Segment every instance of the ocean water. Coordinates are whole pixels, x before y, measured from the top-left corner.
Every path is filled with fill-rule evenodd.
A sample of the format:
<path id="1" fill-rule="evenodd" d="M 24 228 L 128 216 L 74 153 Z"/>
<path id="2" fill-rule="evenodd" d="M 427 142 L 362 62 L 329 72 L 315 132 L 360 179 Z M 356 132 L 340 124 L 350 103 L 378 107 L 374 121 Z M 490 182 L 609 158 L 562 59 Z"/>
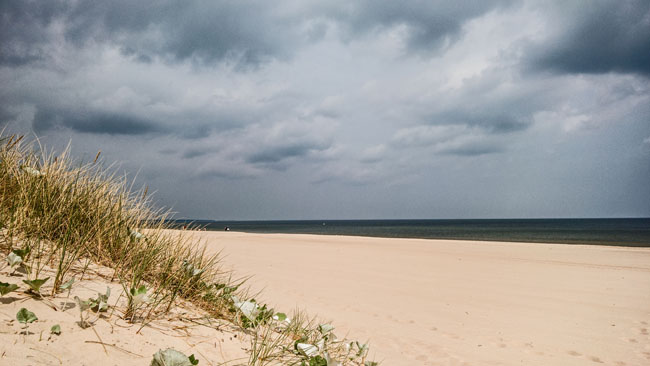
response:
<path id="1" fill-rule="evenodd" d="M 263 221 L 246 221 L 174 220 L 179 225 L 191 224 L 209 230 L 223 230 L 227 227 L 234 231 L 257 233 L 294 233 L 328 235 L 344 235 L 377 237 L 476 240 L 579 244 L 586 244 L 620 246 L 650 247 L 650 218 L 618 218 L 614 219 L 498 219 L 444 220 L 329 220 Z"/>

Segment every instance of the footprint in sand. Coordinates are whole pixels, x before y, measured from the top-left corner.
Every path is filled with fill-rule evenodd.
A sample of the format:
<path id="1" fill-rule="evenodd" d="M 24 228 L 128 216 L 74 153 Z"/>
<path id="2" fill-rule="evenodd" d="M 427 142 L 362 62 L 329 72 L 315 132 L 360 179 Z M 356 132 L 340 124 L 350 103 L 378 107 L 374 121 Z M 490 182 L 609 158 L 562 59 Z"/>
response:
<path id="1" fill-rule="evenodd" d="M 576 351 L 572 350 L 571 350 L 566 353 L 572 356 L 582 356 L 582 354 Z"/>
<path id="2" fill-rule="evenodd" d="M 592 361 L 593 362 L 600 363 L 604 363 L 601 359 L 595 356 L 588 356 L 588 359 Z"/>
<path id="3" fill-rule="evenodd" d="M 641 328 L 640 330 L 640 334 L 644 335 L 648 335 L 649 334 L 647 329 L 645 328 Z"/>

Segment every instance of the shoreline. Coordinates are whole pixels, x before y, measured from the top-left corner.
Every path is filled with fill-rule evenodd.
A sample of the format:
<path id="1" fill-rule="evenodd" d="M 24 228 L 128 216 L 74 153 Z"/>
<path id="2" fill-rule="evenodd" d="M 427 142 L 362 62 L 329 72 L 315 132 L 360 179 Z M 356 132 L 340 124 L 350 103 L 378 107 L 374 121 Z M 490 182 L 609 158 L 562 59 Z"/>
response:
<path id="1" fill-rule="evenodd" d="M 615 244 L 603 242 L 570 241 L 562 242 L 554 242 L 529 240 L 525 241 L 518 240 L 494 239 L 487 239 L 483 238 L 479 239 L 465 239 L 442 237 L 417 237 L 395 236 L 382 236 L 362 235 L 340 234 L 310 233 L 268 232 L 240 231 L 234 230 L 227 230 L 236 233 L 252 234 L 261 235 L 305 235 L 322 236 L 345 237 L 358 237 L 372 239 L 422 240 L 435 241 L 468 242 L 499 243 L 527 244 L 544 245 L 590 246 L 599 247 L 632 248 L 650 249 L 650 243 L 641 243 L 637 245 Z M 220 232 L 220 230 L 206 230 L 203 232 Z"/>
<path id="2" fill-rule="evenodd" d="M 550 243 L 574 245 L 581 244 L 634 247 L 650 247 L 650 218 L 628 218 L 604 219 L 473 219 L 451 220 L 275 220 L 265 221 L 177 220 L 169 222 L 176 227 L 195 226 L 198 230 L 217 231 L 229 230 L 254 234 L 301 234 L 421 239 L 486 241 L 497 242 L 524 242 L 545 244 Z"/>
<path id="3" fill-rule="evenodd" d="M 253 290 L 263 290 L 262 298 L 279 311 L 300 308 L 325 320 L 332 320 L 337 332 L 355 339 L 371 341 L 371 355 L 389 365 L 408 365 L 471 364 L 586 365 L 595 363 L 637 365 L 650 361 L 650 293 L 650 248 L 571 244 L 545 244 L 517 242 L 386 238 L 303 234 L 259 234 L 239 232 L 200 231 L 194 233 L 205 240 L 210 250 L 222 250 L 227 264 L 243 276 L 254 276 L 248 281 Z"/>

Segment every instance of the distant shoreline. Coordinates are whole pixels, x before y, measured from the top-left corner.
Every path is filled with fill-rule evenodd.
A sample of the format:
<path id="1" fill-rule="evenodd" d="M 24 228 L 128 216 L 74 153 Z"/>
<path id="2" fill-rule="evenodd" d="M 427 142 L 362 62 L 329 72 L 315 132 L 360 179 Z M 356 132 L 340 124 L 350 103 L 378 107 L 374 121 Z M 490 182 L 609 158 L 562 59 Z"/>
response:
<path id="1" fill-rule="evenodd" d="M 650 247 L 650 218 L 616 218 L 612 219 L 456 219 L 434 220 L 273 220 L 269 221 L 171 220 L 178 227 L 200 228 L 209 231 L 221 231 L 227 228 L 231 231 L 253 233 L 306 234 L 344 236 L 454 240 L 517 242 L 615 246 L 624 247 Z"/>

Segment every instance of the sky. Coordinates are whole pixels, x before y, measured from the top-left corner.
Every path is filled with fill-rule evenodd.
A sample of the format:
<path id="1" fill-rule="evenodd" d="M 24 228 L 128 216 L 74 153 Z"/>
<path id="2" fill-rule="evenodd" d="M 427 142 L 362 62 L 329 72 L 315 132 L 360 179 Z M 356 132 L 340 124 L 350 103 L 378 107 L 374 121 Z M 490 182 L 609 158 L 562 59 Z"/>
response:
<path id="1" fill-rule="evenodd" d="M 208 1 L 0 1 L 0 125 L 5 134 L 22 133 L 59 152 L 70 144 L 73 157 L 90 162 L 101 149 L 104 164 L 117 163 L 117 169 L 155 193 L 156 205 L 172 208 L 178 218 L 229 220 L 302 219 L 624 217 L 650 216 L 650 4 L 647 0 L 539 1 L 490 0 L 476 1 L 372 1 L 368 0 Z"/>

